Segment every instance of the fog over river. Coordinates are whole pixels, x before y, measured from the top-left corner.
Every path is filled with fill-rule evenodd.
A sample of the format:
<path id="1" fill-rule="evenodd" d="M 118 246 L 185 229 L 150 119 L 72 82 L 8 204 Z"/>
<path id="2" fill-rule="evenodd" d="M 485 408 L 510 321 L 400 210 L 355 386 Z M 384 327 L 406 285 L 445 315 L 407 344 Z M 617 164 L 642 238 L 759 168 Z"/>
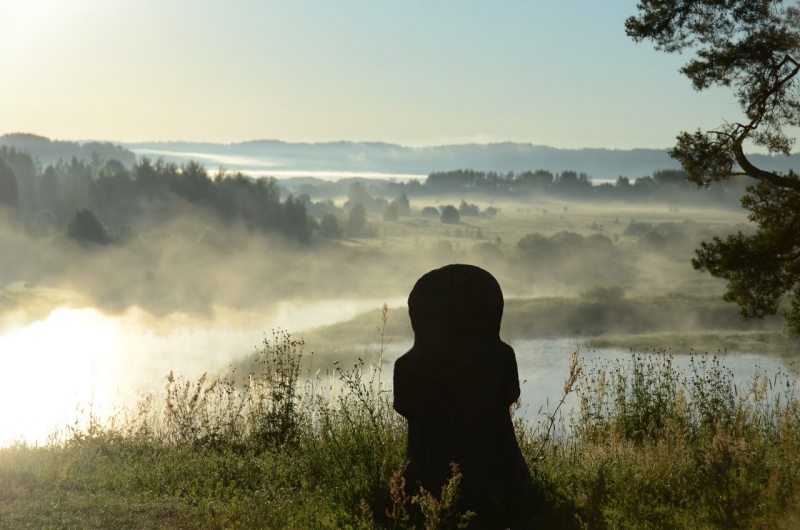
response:
<path id="1" fill-rule="evenodd" d="M 189 380 L 195 379 L 205 372 L 220 373 L 231 363 L 253 353 L 266 332 L 278 328 L 291 331 L 348 320 L 357 314 L 380 306 L 383 301 L 371 300 L 345 301 L 336 300 L 300 306 L 281 304 L 272 315 L 265 315 L 262 327 L 230 327 L 216 322 L 212 325 L 173 317 L 155 327 L 151 318 L 140 310 L 131 309 L 120 315 L 108 316 L 94 309 L 58 309 L 42 320 L 17 329 L 8 330 L 0 338 L 0 445 L 7 445 L 17 440 L 42 444 L 55 430 L 85 420 L 89 406 L 102 420 L 120 406 L 130 406 L 148 392 L 164 393 L 165 376 L 171 371 Z M 630 351 L 617 349 L 584 349 L 578 339 L 518 340 L 510 342 L 516 352 L 522 391 L 522 413 L 534 420 L 541 406 L 552 410 L 562 394 L 572 351 L 579 350 L 586 363 L 630 359 Z M 761 373 L 773 374 L 782 367 L 780 359 L 747 353 L 728 353 L 723 361 L 734 373 L 734 381 L 745 384 L 758 366 Z M 410 343 L 389 344 L 386 353 L 383 380 L 391 380 L 391 366 L 395 358 L 408 349 Z M 689 365 L 689 356 L 676 356 L 675 365 L 686 370 Z M 377 359 L 379 344 L 366 348 L 374 354 L 364 359 L 368 363 Z M 575 406 L 577 399 L 573 394 L 565 405 L 564 412 Z M 390 300 L 390 306 L 402 305 L 404 301 Z M 305 350 L 313 350 L 315 345 L 309 344 Z"/>

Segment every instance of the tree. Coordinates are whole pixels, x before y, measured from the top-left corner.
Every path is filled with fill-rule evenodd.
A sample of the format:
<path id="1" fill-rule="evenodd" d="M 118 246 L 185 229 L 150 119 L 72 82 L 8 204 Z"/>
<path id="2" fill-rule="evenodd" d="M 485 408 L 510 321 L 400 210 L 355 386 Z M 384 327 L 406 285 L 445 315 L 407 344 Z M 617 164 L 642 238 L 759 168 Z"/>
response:
<path id="1" fill-rule="evenodd" d="M 0 209 L 5 209 L 16 217 L 19 207 L 18 184 L 17 177 L 13 169 L 6 163 L 4 159 L 0 158 Z"/>
<path id="2" fill-rule="evenodd" d="M 638 6 L 639 13 L 626 21 L 626 33 L 637 42 L 652 40 L 657 50 L 669 53 L 693 51 L 695 55 L 680 69 L 698 91 L 717 86 L 732 89 L 744 119 L 733 120 L 712 131 L 681 132 L 670 155 L 682 164 L 688 180 L 702 187 L 739 176 L 754 178 L 757 184 L 748 188 L 742 204 L 757 227 L 754 235 L 737 234 L 703 243 L 692 261 L 694 267 L 729 281 L 724 299 L 738 304 L 743 319 L 777 314 L 785 295 L 789 293 L 789 303 L 783 312 L 788 330 L 800 334 L 800 178 L 794 171 L 784 174 L 764 170 L 751 163 L 744 152 L 746 141 L 773 153 L 789 154 L 795 140 L 787 135 L 787 128 L 800 126 L 800 8 L 786 5 L 780 0 L 641 0 Z"/>
<path id="3" fill-rule="evenodd" d="M 68 223 L 67 230 L 67 235 L 72 238 L 82 243 L 94 243 L 102 245 L 107 245 L 111 243 L 113 239 L 107 228 L 92 210 L 88 209 L 83 209 L 76 212 L 72 220 Z"/>
<path id="4" fill-rule="evenodd" d="M 343 231 L 336 216 L 331 213 L 325 213 L 320 224 L 319 231 L 320 236 L 331 239 L 340 239 L 343 235 Z"/>
<path id="5" fill-rule="evenodd" d="M 366 210 L 362 204 L 358 203 L 349 210 L 346 226 L 346 235 L 349 237 L 361 237 L 366 236 L 369 228 L 366 218 Z"/>
<path id="6" fill-rule="evenodd" d="M 394 204 L 390 204 L 383 212 L 383 220 L 387 222 L 397 222 L 399 219 L 399 213 L 397 209 Z"/>
<path id="7" fill-rule="evenodd" d="M 391 205 L 395 207 L 399 215 L 406 216 L 410 216 L 410 202 L 406 194 L 402 193 L 399 197 L 392 201 Z"/>
<path id="8" fill-rule="evenodd" d="M 480 212 L 478 205 L 468 203 L 462 198 L 458 211 L 461 216 L 479 216 Z"/>
<path id="9" fill-rule="evenodd" d="M 427 206 L 422 209 L 421 214 L 422 216 L 429 217 L 437 217 L 439 216 L 439 212 L 435 207 L 429 206 Z"/>
<path id="10" fill-rule="evenodd" d="M 457 209 L 452 205 L 447 205 L 441 208 L 440 219 L 442 223 L 454 224 L 458 224 L 460 221 L 460 215 Z"/>

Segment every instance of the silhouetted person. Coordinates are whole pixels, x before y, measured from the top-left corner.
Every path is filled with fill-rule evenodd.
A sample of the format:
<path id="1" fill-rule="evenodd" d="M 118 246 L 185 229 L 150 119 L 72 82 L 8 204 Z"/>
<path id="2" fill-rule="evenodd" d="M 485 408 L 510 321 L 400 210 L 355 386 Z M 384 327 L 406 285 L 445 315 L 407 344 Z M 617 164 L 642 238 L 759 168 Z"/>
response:
<path id="1" fill-rule="evenodd" d="M 476 511 L 478 526 L 483 527 L 494 521 L 517 522 L 515 528 L 530 526 L 530 519 L 524 521 L 519 518 L 532 508 L 533 488 L 529 472 L 516 440 L 509 408 L 519 398 L 520 390 L 514 350 L 499 338 L 504 296 L 495 278 L 485 270 L 469 265 L 449 265 L 425 274 L 416 283 L 408 299 L 410 317 L 415 336 L 414 347 L 396 361 L 394 372 L 394 409 L 407 419 L 409 428 L 407 454 L 409 462 L 404 474 L 409 495 L 421 486 L 438 497 L 451 474 L 450 462 L 458 463 L 463 476 L 460 489 L 461 509 Z"/>

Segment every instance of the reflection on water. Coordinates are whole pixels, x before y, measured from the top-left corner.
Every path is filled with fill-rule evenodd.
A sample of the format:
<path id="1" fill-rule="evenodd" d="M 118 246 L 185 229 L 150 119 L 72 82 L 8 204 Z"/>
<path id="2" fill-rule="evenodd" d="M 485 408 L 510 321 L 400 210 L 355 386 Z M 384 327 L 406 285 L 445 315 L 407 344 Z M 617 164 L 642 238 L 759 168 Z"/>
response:
<path id="1" fill-rule="evenodd" d="M 589 369 L 593 364 L 599 367 L 606 363 L 616 360 L 626 362 L 632 357 L 629 350 L 608 348 L 586 349 L 581 347 L 580 341 L 569 339 L 559 340 L 518 340 L 511 343 L 516 352 L 522 395 L 522 413 L 529 418 L 535 418 L 541 406 L 543 411 L 552 411 L 562 396 L 565 381 L 568 377 L 571 352 L 578 350 L 585 369 Z M 722 364 L 732 371 L 734 384 L 744 384 L 750 379 L 757 369 L 762 373 L 773 375 L 780 369 L 787 370 L 780 359 L 751 353 L 730 352 L 723 356 Z M 673 367 L 686 373 L 690 372 L 690 355 L 676 355 L 673 359 Z M 561 411 L 566 416 L 578 403 L 575 393 L 569 395 Z"/>
<path id="2" fill-rule="evenodd" d="M 55 428 L 73 424 L 78 417 L 85 421 L 88 404 L 101 419 L 112 412 L 112 406 L 130 405 L 143 393 L 163 390 L 165 375 L 171 370 L 188 379 L 198 378 L 204 371 L 214 373 L 223 369 L 231 362 L 253 352 L 263 333 L 275 327 L 296 330 L 347 320 L 366 310 L 380 308 L 381 301 L 332 301 L 302 306 L 280 305 L 273 314 L 262 319 L 264 324 L 233 328 L 222 325 L 183 321 L 154 332 L 151 319 L 136 309 L 119 316 L 107 316 L 93 309 L 58 309 L 46 319 L 0 337 L 0 446 L 19 440 L 43 443 Z M 580 346 L 579 340 L 518 340 L 511 343 L 516 352 L 522 389 L 523 415 L 534 420 L 539 409 L 552 410 L 559 399 L 568 373 L 571 353 Z M 748 381 L 756 367 L 772 375 L 782 366 L 778 359 L 743 353 L 730 353 L 723 363 L 732 369 L 735 381 Z M 615 349 L 580 350 L 585 363 L 629 358 L 629 351 Z M 391 381 L 392 361 L 408 349 L 411 343 L 389 344 L 386 352 L 382 380 Z M 370 345 L 362 356 L 368 364 L 378 360 L 379 345 Z M 674 366 L 688 370 L 690 358 L 677 355 Z M 574 394 L 567 401 L 563 410 L 565 414 L 577 403 Z"/>
<path id="3" fill-rule="evenodd" d="M 177 318 L 173 321 L 157 320 L 134 308 L 119 316 L 107 316 L 94 309 L 57 309 L 43 320 L 0 336 L 0 447 L 17 439 L 42 444 L 56 427 L 85 422 L 88 405 L 101 420 L 113 411 L 113 406 L 131 405 L 144 393 L 164 390 L 165 376 L 171 371 L 192 381 L 205 372 L 221 373 L 231 362 L 251 354 L 260 343 L 264 333 L 276 328 L 297 331 L 350 319 L 363 311 L 381 308 L 383 300 L 337 300 L 301 305 L 285 302 L 277 304 L 274 312 L 244 326 L 233 326 Z"/>
<path id="4" fill-rule="evenodd" d="M 46 320 L 32 324 L 22 330 L 0 337 L 0 444 L 6 444 L 13 439 L 21 437 L 29 441 L 44 441 L 55 426 L 63 426 L 75 417 L 76 409 L 81 403 L 95 403 L 99 406 L 108 401 L 110 390 L 111 354 L 117 347 L 120 335 L 114 323 L 94 310 L 60 309 L 52 312 Z"/>

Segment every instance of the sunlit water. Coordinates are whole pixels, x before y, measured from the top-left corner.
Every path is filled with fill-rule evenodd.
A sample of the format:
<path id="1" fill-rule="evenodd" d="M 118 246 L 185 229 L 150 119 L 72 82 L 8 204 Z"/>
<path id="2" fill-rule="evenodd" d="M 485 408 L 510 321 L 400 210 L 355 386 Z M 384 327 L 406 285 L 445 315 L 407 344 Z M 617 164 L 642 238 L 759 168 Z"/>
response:
<path id="1" fill-rule="evenodd" d="M 164 376 L 171 371 L 190 379 L 221 369 L 229 363 L 253 352 L 264 332 L 276 328 L 298 330 L 347 320 L 364 311 L 381 307 L 381 300 L 320 302 L 301 307 L 282 305 L 259 326 L 245 329 L 187 322 L 170 326 L 164 331 L 153 331 L 150 318 L 133 309 L 120 316 L 107 316 L 94 309 L 58 309 L 43 320 L 0 336 L 0 447 L 21 439 L 30 443 L 44 443 L 55 429 L 86 421 L 88 406 L 101 419 L 113 413 L 114 407 L 132 404 L 145 393 L 164 390 Z M 629 351 L 614 349 L 581 349 L 579 340 L 519 340 L 511 343 L 516 352 L 522 391 L 522 413 L 531 420 L 537 420 L 540 408 L 552 411 L 562 394 L 572 352 L 579 348 L 585 363 L 630 358 Z M 778 359 L 745 353 L 729 353 L 723 363 L 733 371 L 735 381 L 746 382 L 756 368 L 771 375 L 783 366 Z M 411 344 L 391 344 L 386 351 L 382 379 L 390 381 L 392 364 Z M 377 360 L 379 345 L 365 348 L 373 355 L 363 356 L 368 364 Z M 689 370 L 688 356 L 676 356 L 674 365 Z M 575 396 L 570 396 L 562 410 L 566 415 L 575 404 Z M 389 301 L 399 306 L 401 301 Z"/>
<path id="2" fill-rule="evenodd" d="M 619 361 L 624 367 L 631 361 L 632 353 L 628 349 L 610 348 L 591 349 L 583 347 L 583 341 L 572 339 L 543 340 L 525 339 L 510 342 L 515 351 L 521 388 L 521 408 L 518 413 L 529 420 L 536 422 L 544 418 L 539 413 L 554 413 L 564 393 L 564 385 L 569 376 L 571 354 L 577 350 L 584 370 L 607 367 L 610 362 Z M 731 370 L 734 383 L 743 388 L 757 370 L 762 375 L 774 376 L 778 371 L 790 371 L 780 359 L 751 353 L 731 352 L 722 356 L 722 365 Z M 558 413 L 566 419 L 578 404 L 578 395 L 574 392 L 567 395 Z M 411 347 L 411 342 L 390 347 L 387 353 L 389 364 L 383 371 L 390 374 L 392 361 Z M 691 371 L 691 357 L 687 355 L 674 355 L 672 365 L 678 370 L 688 375 Z M 372 350 L 380 349 L 373 344 Z"/>
<path id="3" fill-rule="evenodd" d="M 283 302 L 258 325 L 241 328 L 179 319 L 154 330 L 152 318 L 133 308 L 120 316 L 107 316 L 94 309 L 56 309 L 46 319 L 0 335 L 0 447 L 18 440 L 42 444 L 58 428 L 77 423 L 83 427 L 91 404 L 91 412 L 101 419 L 113 413 L 114 407 L 133 404 L 145 393 L 164 390 L 165 376 L 171 371 L 192 381 L 205 372 L 221 372 L 232 362 L 251 354 L 259 347 L 264 333 L 274 329 L 297 331 L 350 319 L 367 310 L 380 308 L 384 300 L 335 300 L 299 306 Z M 387 300 L 392 304 L 402 304 L 404 300 Z"/>

